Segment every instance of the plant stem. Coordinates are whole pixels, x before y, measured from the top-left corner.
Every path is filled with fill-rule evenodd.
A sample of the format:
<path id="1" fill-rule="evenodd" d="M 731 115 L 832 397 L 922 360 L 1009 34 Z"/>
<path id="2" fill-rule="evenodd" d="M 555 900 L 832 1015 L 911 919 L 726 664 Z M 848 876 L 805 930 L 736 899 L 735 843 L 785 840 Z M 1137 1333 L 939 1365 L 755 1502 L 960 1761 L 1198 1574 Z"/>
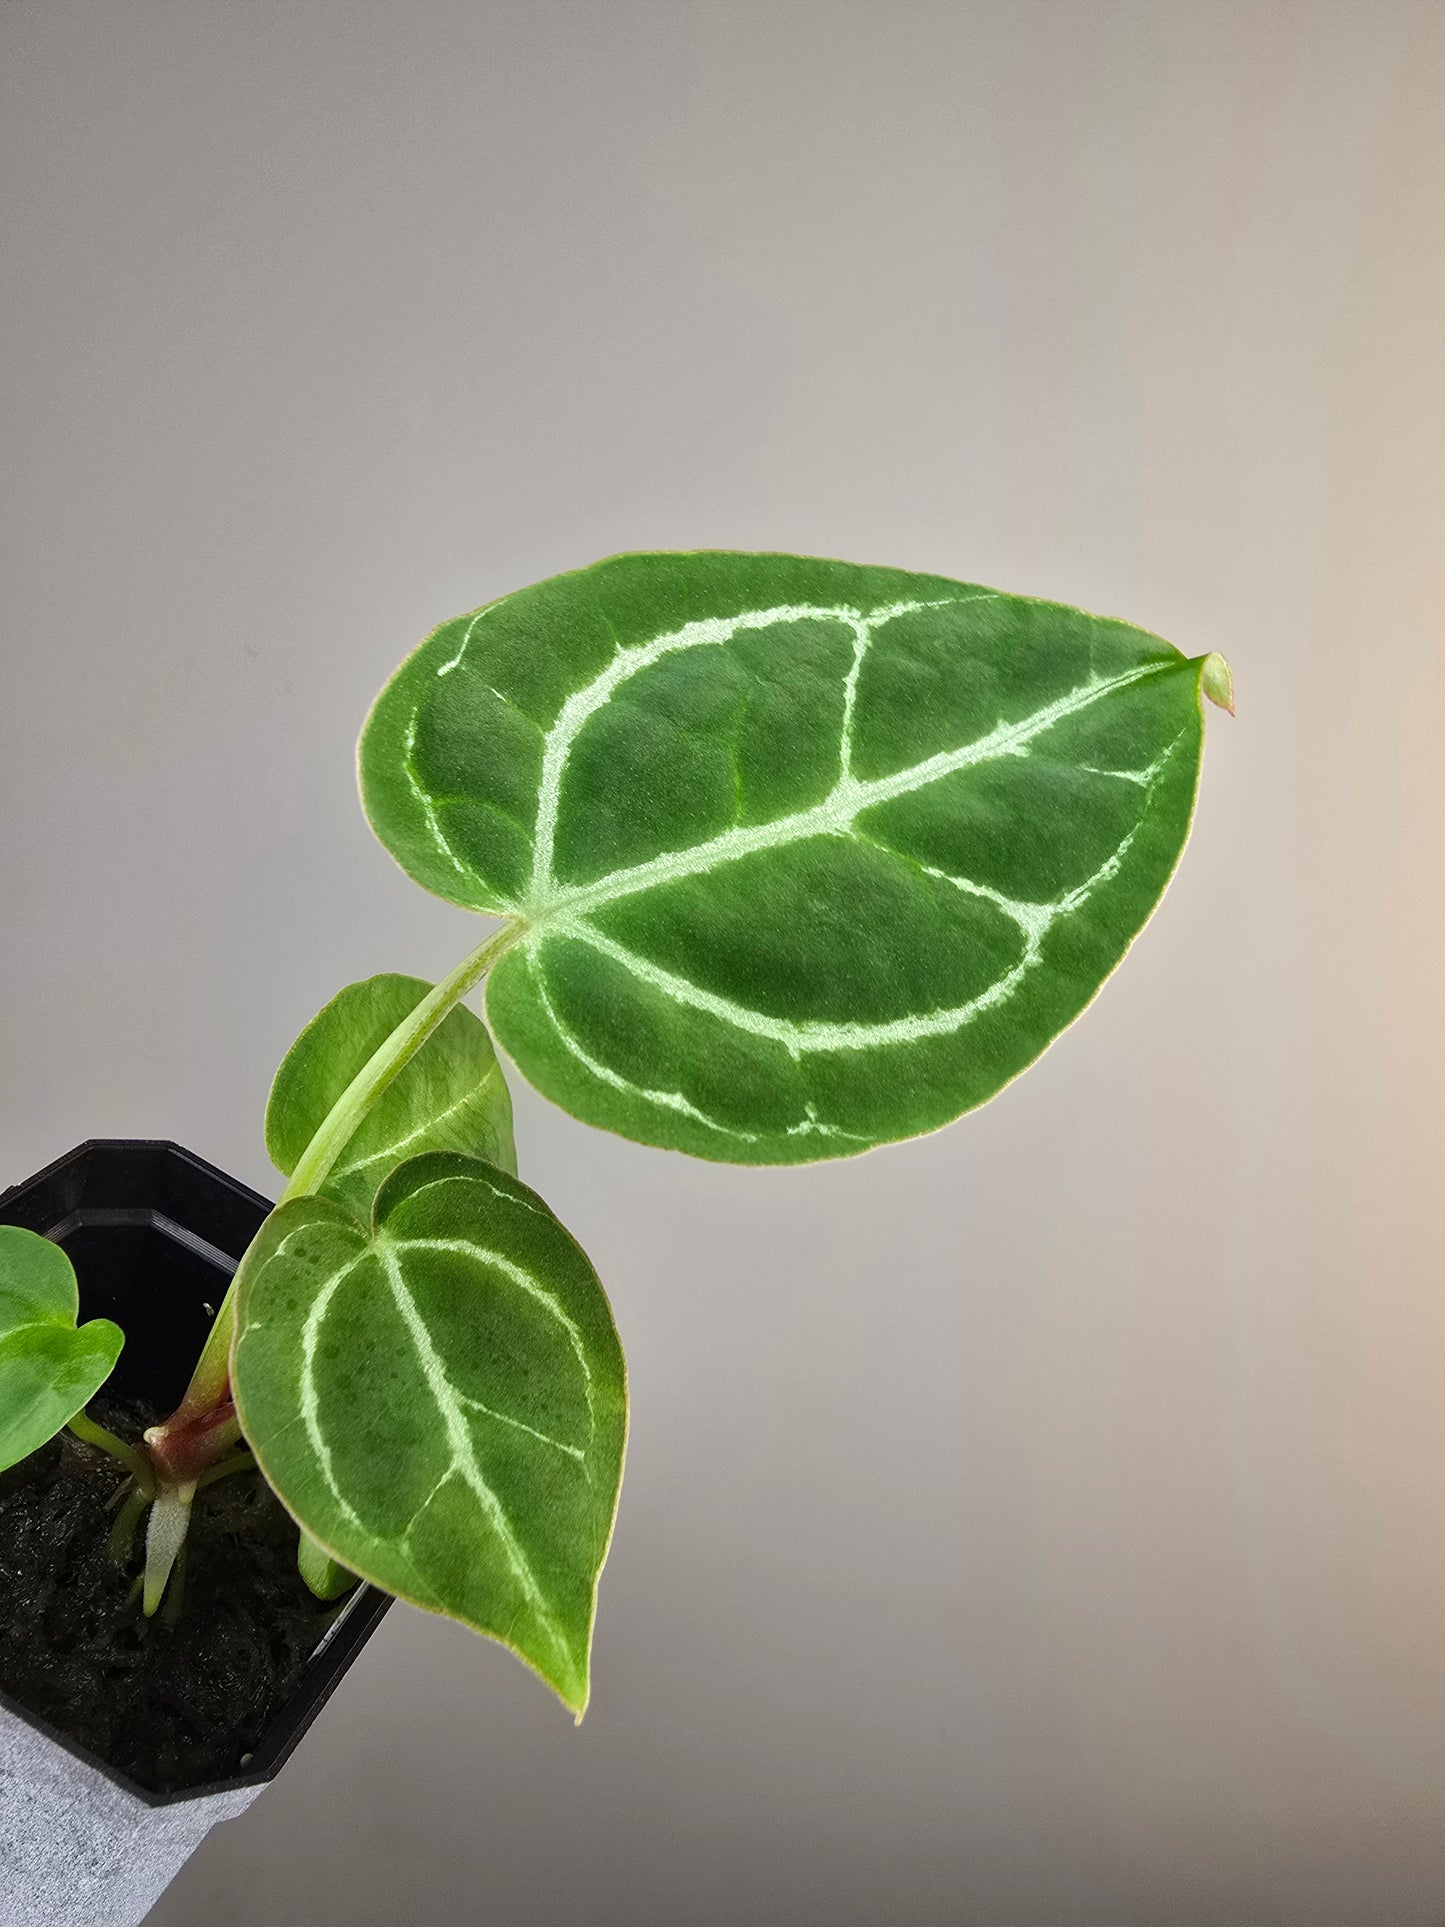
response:
<path id="1" fill-rule="evenodd" d="M 475 986 L 520 933 L 517 924 L 510 920 L 486 939 L 433 988 L 415 1009 L 381 1044 L 340 1095 L 300 1157 L 282 1193 L 280 1204 L 317 1191 L 372 1107 L 458 1003 Z M 235 1285 L 233 1279 L 212 1326 L 184 1398 L 172 1417 L 146 1435 L 153 1452 L 165 1453 L 174 1436 L 223 1405 L 229 1395 L 229 1354 L 235 1326 Z M 196 1477 L 206 1465 L 188 1463 L 189 1476 Z"/>
<path id="2" fill-rule="evenodd" d="M 109 1549 L 112 1559 L 123 1567 L 129 1559 L 136 1525 L 150 1500 L 150 1496 L 138 1483 L 128 1492 L 112 1527 Z"/>
<path id="3" fill-rule="evenodd" d="M 254 1469 L 255 1461 L 253 1453 L 248 1449 L 243 1449 L 210 1466 L 197 1480 L 197 1491 L 203 1490 L 218 1481 L 245 1471 Z"/>
<path id="4" fill-rule="evenodd" d="M 145 1441 L 157 1482 L 162 1488 L 192 1482 L 236 1445 L 241 1436 L 240 1424 L 229 1396 L 196 1417 L 175 1416 L 163 1425 L 147 1429 Z"/>
<path id="5" fill-rule="evenodd" d="M 409 1016 L 382 1043 L 344 1091 L 318 1129 L 294 1169 L 279 1201 L 283 1204 L 296 1196 L 314 1195 L 376 1101 L 460 1001 L 518 936 L 517 924 L 510 921 L 483 942 L 434 987 Z"/>
<path id="6" fill-rule="evenodd" d="M 149 1463 L 145 1455 L 94 1421 L 82 1410 L 74 1415 L 68 1423 L 68 1429 L 82 1441 L 105 1452 L 125 1467 L 135 1481 L 138 1488 L 149 1497 L 154 1491 L 154 1482 Z"/>

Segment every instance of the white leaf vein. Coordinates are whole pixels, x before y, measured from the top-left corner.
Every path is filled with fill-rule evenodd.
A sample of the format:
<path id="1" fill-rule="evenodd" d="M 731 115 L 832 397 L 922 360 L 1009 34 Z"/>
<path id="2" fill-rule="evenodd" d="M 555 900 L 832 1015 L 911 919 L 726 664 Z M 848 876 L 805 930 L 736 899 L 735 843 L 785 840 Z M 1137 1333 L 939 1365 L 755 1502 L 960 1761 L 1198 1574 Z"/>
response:
<path id="1" fill-rule="evenodd" d="M 496 1074 L 496 1066 L 492 1065 L 456 1099 L 441 1110 L 430 1114 L 413 1130 L 361 1158 L 337 1164 L 331 1174 L 333 1180 L 363 1171 L 386 1158 L 394 1157 L 409 1146 L 436 1129 L 454 1115 L 481 1100 Z"/>
<path id="2" fill-rule="evenodd" d="M 488 605 L 474 613 L 452 657 L 438 667 L 436 674 L 439 678 L 448 675 L 462 663 L 475 631 L 484 618 L 502 605 L 499 601 Z"/>
<path id="3" fill-rule="evenodd" d="M 586 1468 L 586 1449 L 562 1440 L 529 1424 L 513 1415 L 503 1412 L 472 1396 L 458 1392 L 456 1396 L 467 1408 L 526 1434 L 534 1439 L 571 1457 Z"/>
<path id="4" fill-rule="evenodd" d="M 320 1424 L 318 1399 L 315 1382 L 315 1356 L 323 1323 L 338 1289 L 366 1254 L 360 1252 L 325 1281 L 313 1300 L 302 1328 L 300 1387 L 300 1412 L 309 1445 L 332 1498 L 354 1529 L 372 1536 L 346 1497 L 336 1476 L 331 1451 Z M 288 1240 L 282 1239 L 274 1256 L 284 1253 Z"/>
<path id="5" fill-rule="evenodd" d="M 457 1387 L 453 1386 L 405 1280 L 397 1248 L 388 1239 L 378 1237 L 373 1244 L 432 1397 L 442 1417 L 454 1470 L 475 1498 L 493 1530 L 519 1588 L 538 1621 L 568 1664 L 573 1663 L 570 1646 L 557 1624 L 524 1549 L 499 1498 L 478 1463 Z"/>
<path id="6" fill-rule="evenodd" d="M 873 1022 L 781 1018 L 740 1004 L 638 955 L 582 918 L 568 920 L 564 933 L 583 942 L 671 1000 L 720 1019 L 753 1036 L 782 1046 L 795 1061 L 810 1053 L 846 1051 L 912 1043 L 957 1032 L 1009 997 L 1041 960 L 1044 939 L 1058 918 L 1079 911 L 1097 889 L 1117 875 L 1142 826 L 1136 824 L 1089 876 L 1053 901 L 1027 902 L 928 865 L 918 865 L 925 873 L 993 903 L 1016 923 L 1025 941 L 1020 957 L 978 994 L 953 1006 Z M 1182 731 L 1150 768 L 1150 782 L 1161 773 L 1182 736 Z M 619 1074 L 597 1066 L 607 1081 L 626 1086 Z M 543 991 L 544 1002 L 555 1023 L 558 1019 Z M 634 1085 L 629 1087 L 641 1096 L 655 1096 Z M 806 1118 L 791 1134 L 807 1129 Z"/>
<path id="7" fill-rule="evenodd" d="M 628 1078 L 592 1054 L 570 1028 L 550 997 L 543 972 L 542 958 L 534 960 L 533 983 L 542 1006 L 557 1033 L 573 1056 L 596 1078 L 619 1092 L 684 1116 L 719 1134 L 746 1142 L 759 1142 L 759 1134 L 724 1124 L 701 1110 L 680 1092 L 645 1087 Z"/>
<path id="8" fill-rule="evenodd" d="M 850 677 L 855 685 L 868 638 L 890 620 L 939 603 L 908 602 L 866 615 L 852 609 L 790 606 L 695 622 L 649 643 L 623 651 L 594 681 L 568 699 L 547 737 L 541 779 L 532 877 L 522 911 L 534 935 L 639 892 L 712 871 L 748 856 L 823 836 L 849 834 L 861 814 L 967 768 L 1027 753 L 1035 739 L 1108 696 L 1158 674 L 1171 665 L 1150 663 L 1110 676 L 1092 678 L 1022 718 L 1001 722 L 973 742 L 934 754 L 913 765 L 876 778 L 858 779 L 851 770 L 852 713 L 845 694 L 845 725 L 839 779 L 817 804 L 762 824 L 736 826 L 682 850 L 669 851 L 586 884 L 565 886 L 554 876 L 554 852 L 563 778 L 571 751 L 584 725 L 626 680 L 673 650 L 723 643 L 740 630 L 807 618 L 837 620 L 852 625 L 859 640 Z"/>
<path id="9" fill-rule="evenodd" d="M 470 1240 L 429 1237 L 402 1236 L 387 1239 L 386 1243 L 393 1250 L 415 1250 L 443 1252 L 471 1259 L 497 1269 L 514 1285 L 544 1307 L 565 1331 L 589 1389 L 593 1378 L 581 1330 L 555 1294 L 546 1289 L 525 1269 L 504 1255 Z M 506 1201 L 521 1204 L 521 1200 L 509 1199 Z"/>
<path id="10" fill-rule="evenodd" d="M 679 1091 L 650 1088 L 597 1058 L 574 1033 L 547 992 L 544 956 L 550 938 L 566 935 L 585 943 L 676 1004 L 703 1012 L 785 1049 L 796 1061 L 811 1053 L 907 1044 L 956 1032 L 1013 995 L 1041 959 L 1044 937 L 1059 917 L 1077 909 L 1122 866 L 1139 828 L 1130 831 L 1090 877 L 1052 902 L 1032 903 L 920 862 L 915 868 L 993 904 L 1014 922 L 1023 939 L 1022 954 L 981 992 L 951 1007 L 869 1022 L 779 1019 L 719 995 L 633 952 L 595 926 L 592 914 L 637 893 L 714 871 L 752 855 L 825 836 L 858 837 L 864 813 L 972 767 L 1027 754 L 1044 734 L 1100 701 L 1176 666 L 1174 660 L 1147 663 L 1113 674 L 1097 674 L 1021 718 L 1003 721 L 972 742 L 926 757 L 906 768 L 864 780 L 853 773 L 853 734 L 859 683 L 873 637 L 891 621 L 921 610 L 998 598 L 992 590 L 927 600 L 905 600 L 868 612 L 846 605 L 786 604 L 691 622 L 645 642 L 620 646 L 604 669 L 566 699 L 545 736 L 529 884 L 519 907 L 536 993 L 559 1038 L 586 1072 L 628 1096 L 684 1116 L 722 1135 L 753 1143 L 761 1135 L 718 1122 Z M 665 852 L 585 884 L 563 884 L 556 875 L 556 845 L 566 770 L 581 732 L 626 682 L 674 651 L 725 644 L 740 632 L 805 620 L 840 622 L 853 631 L 852 660 L 844 679 L 838 777 L 820 802 L 765 823 L 733 827 L 683 850 Z M 411 762 L 414 720 L 407 741 L 407 774 L 441 852 L 469 881 L 479 880 L 450 844 Z M 1146 769 L 1079 768 L 1136 785 L 1146 794 L 1181 738 L 1177 737 Z M 819 1119 L 812 1105 L 790 1133 L 847 1134 Z M 451 659 L 436 672 L 444 676 L 462 660 L 481 611 Z"/>
<path id="11" fill-rule="evenodd" d="M 421 810 L 428 829 L 439 850 L 462 877 L 472 884 L 481 882 L 474 871 L 457 853 L 446 834 L 433 797 L 421 781 L 415 766 L 415 746 L 419 716 L 414 709 L 408 720 L 404 739 L 403 770 L 414 799 Z"/>
<path id="12" fill-rule="evenodd" d="M 545 1308 L 565 1329 L 585 1379 L 590 1414 L 593 1381 L 581 1332 L 556 1296 L 504 1255 L 464 1240 L 415 1238 L 389 1239 L 383 1236 L 374 1239 L 320 1283 L 302 1325 L 298 1420 L 303 1426 L 311 1452 L 334 1503 L 350 1525 L 370 1541 L 377 1537 L 359 1516 L 340 1483 L 321 1420 L 316 1382 L 316 1354 L 325 1320 L 343 1283 L 369 1255 L 377 1257 L 445 1430 L 450 1463 L 414 1516 L 408 1539 L 426 1505 L 452 1476 L 459 1477 L 472 1493 L 492 1527 L 519 1588 L 537 1620 L 569 1666 L 575 1663 L 569 1642 L 553 1616 L 546 1597 L 501 1501 L 479 1465 L 464 1410 L 472 1409 L 521 1432 L 579 1462 L 590 1480 L 585 1450 L 466 1394 L 453 1384 L 405 1280 L 400 1255 L 407 1250 L 446 1251 L 493 1266 Z M 527 1204 L 489 1183 L 488 1188 L 510 1204 Z M 281 1240 L 274 1257 L 284 1254 L 289 1239 Z M 253 1333 L 262 1327 L 254 1320 L 246 1328 Z"/>
<path id="13" fill-rule="evenodd" d="M 675 1001 L 715 1016 L 756 1037 L 782 1045 L 795 1060 L 808 1053 L 847 1051 L 910 1043 L 957 1032 L 1008 997 L 1040 960 L 1042 941 L 1051 923 L 1060 915 L 1079 907 L 1093 890 L 1116 874 L 1138 832 L 1132 829 L 1090 878 L 1053 904 L 1010 906 L 1025 936 L 1025 950 L 1015 963 L 983 990 L 958 1005 L 883 1020 L 842 1022 L 817 1019 L 786 1019 L 760 1012 L 706 989 L 632 951 L 582 919 L 570 924 L 566 932 L 630 971 L 637 978 Z M 966 890 L 972 887 L 965 881 L 936 871 L 935 875 Z"/>

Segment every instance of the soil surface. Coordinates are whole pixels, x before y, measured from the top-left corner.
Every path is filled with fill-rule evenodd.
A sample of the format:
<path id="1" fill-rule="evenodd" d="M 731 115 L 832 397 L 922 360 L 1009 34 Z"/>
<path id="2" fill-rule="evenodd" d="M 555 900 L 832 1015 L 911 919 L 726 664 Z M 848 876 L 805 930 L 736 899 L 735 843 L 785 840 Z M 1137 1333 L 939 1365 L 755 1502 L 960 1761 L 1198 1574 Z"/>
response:
<path id="1" fill-rule="evenodd" d="M 254 1470 L 227 1477 L 196 1494 L 179 1615 L 144 1619 L 136 1583 L 143 1555 L 143 1520 L 125 1566 L 115 1563 L 109 1544 L 123 1468 L 67 1432 L 0 1477 L 0 1688 L 112 1766 L 154 1792 L 172 1792 L 234 1774 L 296 1687 L 300 1673 L 340 1606 L 315 1600 L 296 1572 L 296 1528 Z M 134 1441 L 159 1415 L 142 1407 L 96 1400 L 90 1414 L 119 1436 Z"/>

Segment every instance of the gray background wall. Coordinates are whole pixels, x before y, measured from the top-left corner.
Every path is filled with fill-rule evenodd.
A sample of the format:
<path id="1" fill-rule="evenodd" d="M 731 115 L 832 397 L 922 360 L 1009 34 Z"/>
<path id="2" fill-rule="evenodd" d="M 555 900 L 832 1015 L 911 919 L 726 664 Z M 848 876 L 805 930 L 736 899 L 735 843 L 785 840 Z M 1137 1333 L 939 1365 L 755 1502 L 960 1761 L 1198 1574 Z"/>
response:
<path id="1" fill-rule="evenodd" d="M 930 568 L 1123 613 L 1236 665 L 1240 718 L 1213 717 L 1197 837 L 1162 913 L 1087 1020 L 989 1110 L 931 1140 L 806 1172 L 737 1173 L 606 1140 L 518 1092 L 522 1165 L 598 1258 L 631 1353 L 636 1422 L 621 1524 L 604 1585 L 593 1710 L 580 1732 L 502 1652 L 408 1609 L 395 1611 L 275 1791 L 215 1838 L 156 1913 L 158 1927 L 292 1923 L 986 1923 L 988 1927 L 1435 1927 L 1445 1912 L 1445 1303 L 1439 1249 L 1440 984 L 1445 456 L 1444 11 L 1394 1 L 702 3 L 8 0 L 1 13 L 5 200 L 2 1178 L 16 1178 L 89 1134 L 171 1134 L 261 1186 L 268 1075 L 300 1024 L 342 983 L 385 967 L 439 974 L 471 943 L 467 919 L 414 889 L 370 839 L 352 793 L 352 741 L 370 696 L 432 623 L 514 586 L 626 546 L 775 546 Z"/>

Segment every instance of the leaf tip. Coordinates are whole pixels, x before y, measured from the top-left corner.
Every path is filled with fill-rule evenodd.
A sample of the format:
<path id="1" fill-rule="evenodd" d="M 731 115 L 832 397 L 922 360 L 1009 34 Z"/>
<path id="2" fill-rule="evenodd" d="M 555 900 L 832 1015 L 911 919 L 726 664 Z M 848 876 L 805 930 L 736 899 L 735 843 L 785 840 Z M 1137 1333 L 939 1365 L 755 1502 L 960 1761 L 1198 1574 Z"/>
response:
<path id="1" fill-rule="evenodd" d="M 548 1671 L 543 1676 L 571 1716 L 574 1727 L 580 1726 L 587 1711 L 590 1699 L 590 1679 L 585 1671 L 581 1674 L 572 1673 L 566 1679 Z"/>
<path id="2" fill-rule="evenodd" d="M 536 1668 L 572 1717 L 574 1728 L 580 1726 L 589 1706 L 591 1693 L 590 1654 L 584 1655 L 579 1667 L 575 1654 L 568 1653 L 566 1669 Z"/>
<path id="3" fill-rule="evenodd" d="M 1226 660 L 1220 653 L 1214 652 L 1203 658 L 1200 674 L 1200 685 L 1203 695 L 1215 705 L 1227 711 L 1231 716 L 1235 714 L 1235 703 L 1232 673 Z"/>

